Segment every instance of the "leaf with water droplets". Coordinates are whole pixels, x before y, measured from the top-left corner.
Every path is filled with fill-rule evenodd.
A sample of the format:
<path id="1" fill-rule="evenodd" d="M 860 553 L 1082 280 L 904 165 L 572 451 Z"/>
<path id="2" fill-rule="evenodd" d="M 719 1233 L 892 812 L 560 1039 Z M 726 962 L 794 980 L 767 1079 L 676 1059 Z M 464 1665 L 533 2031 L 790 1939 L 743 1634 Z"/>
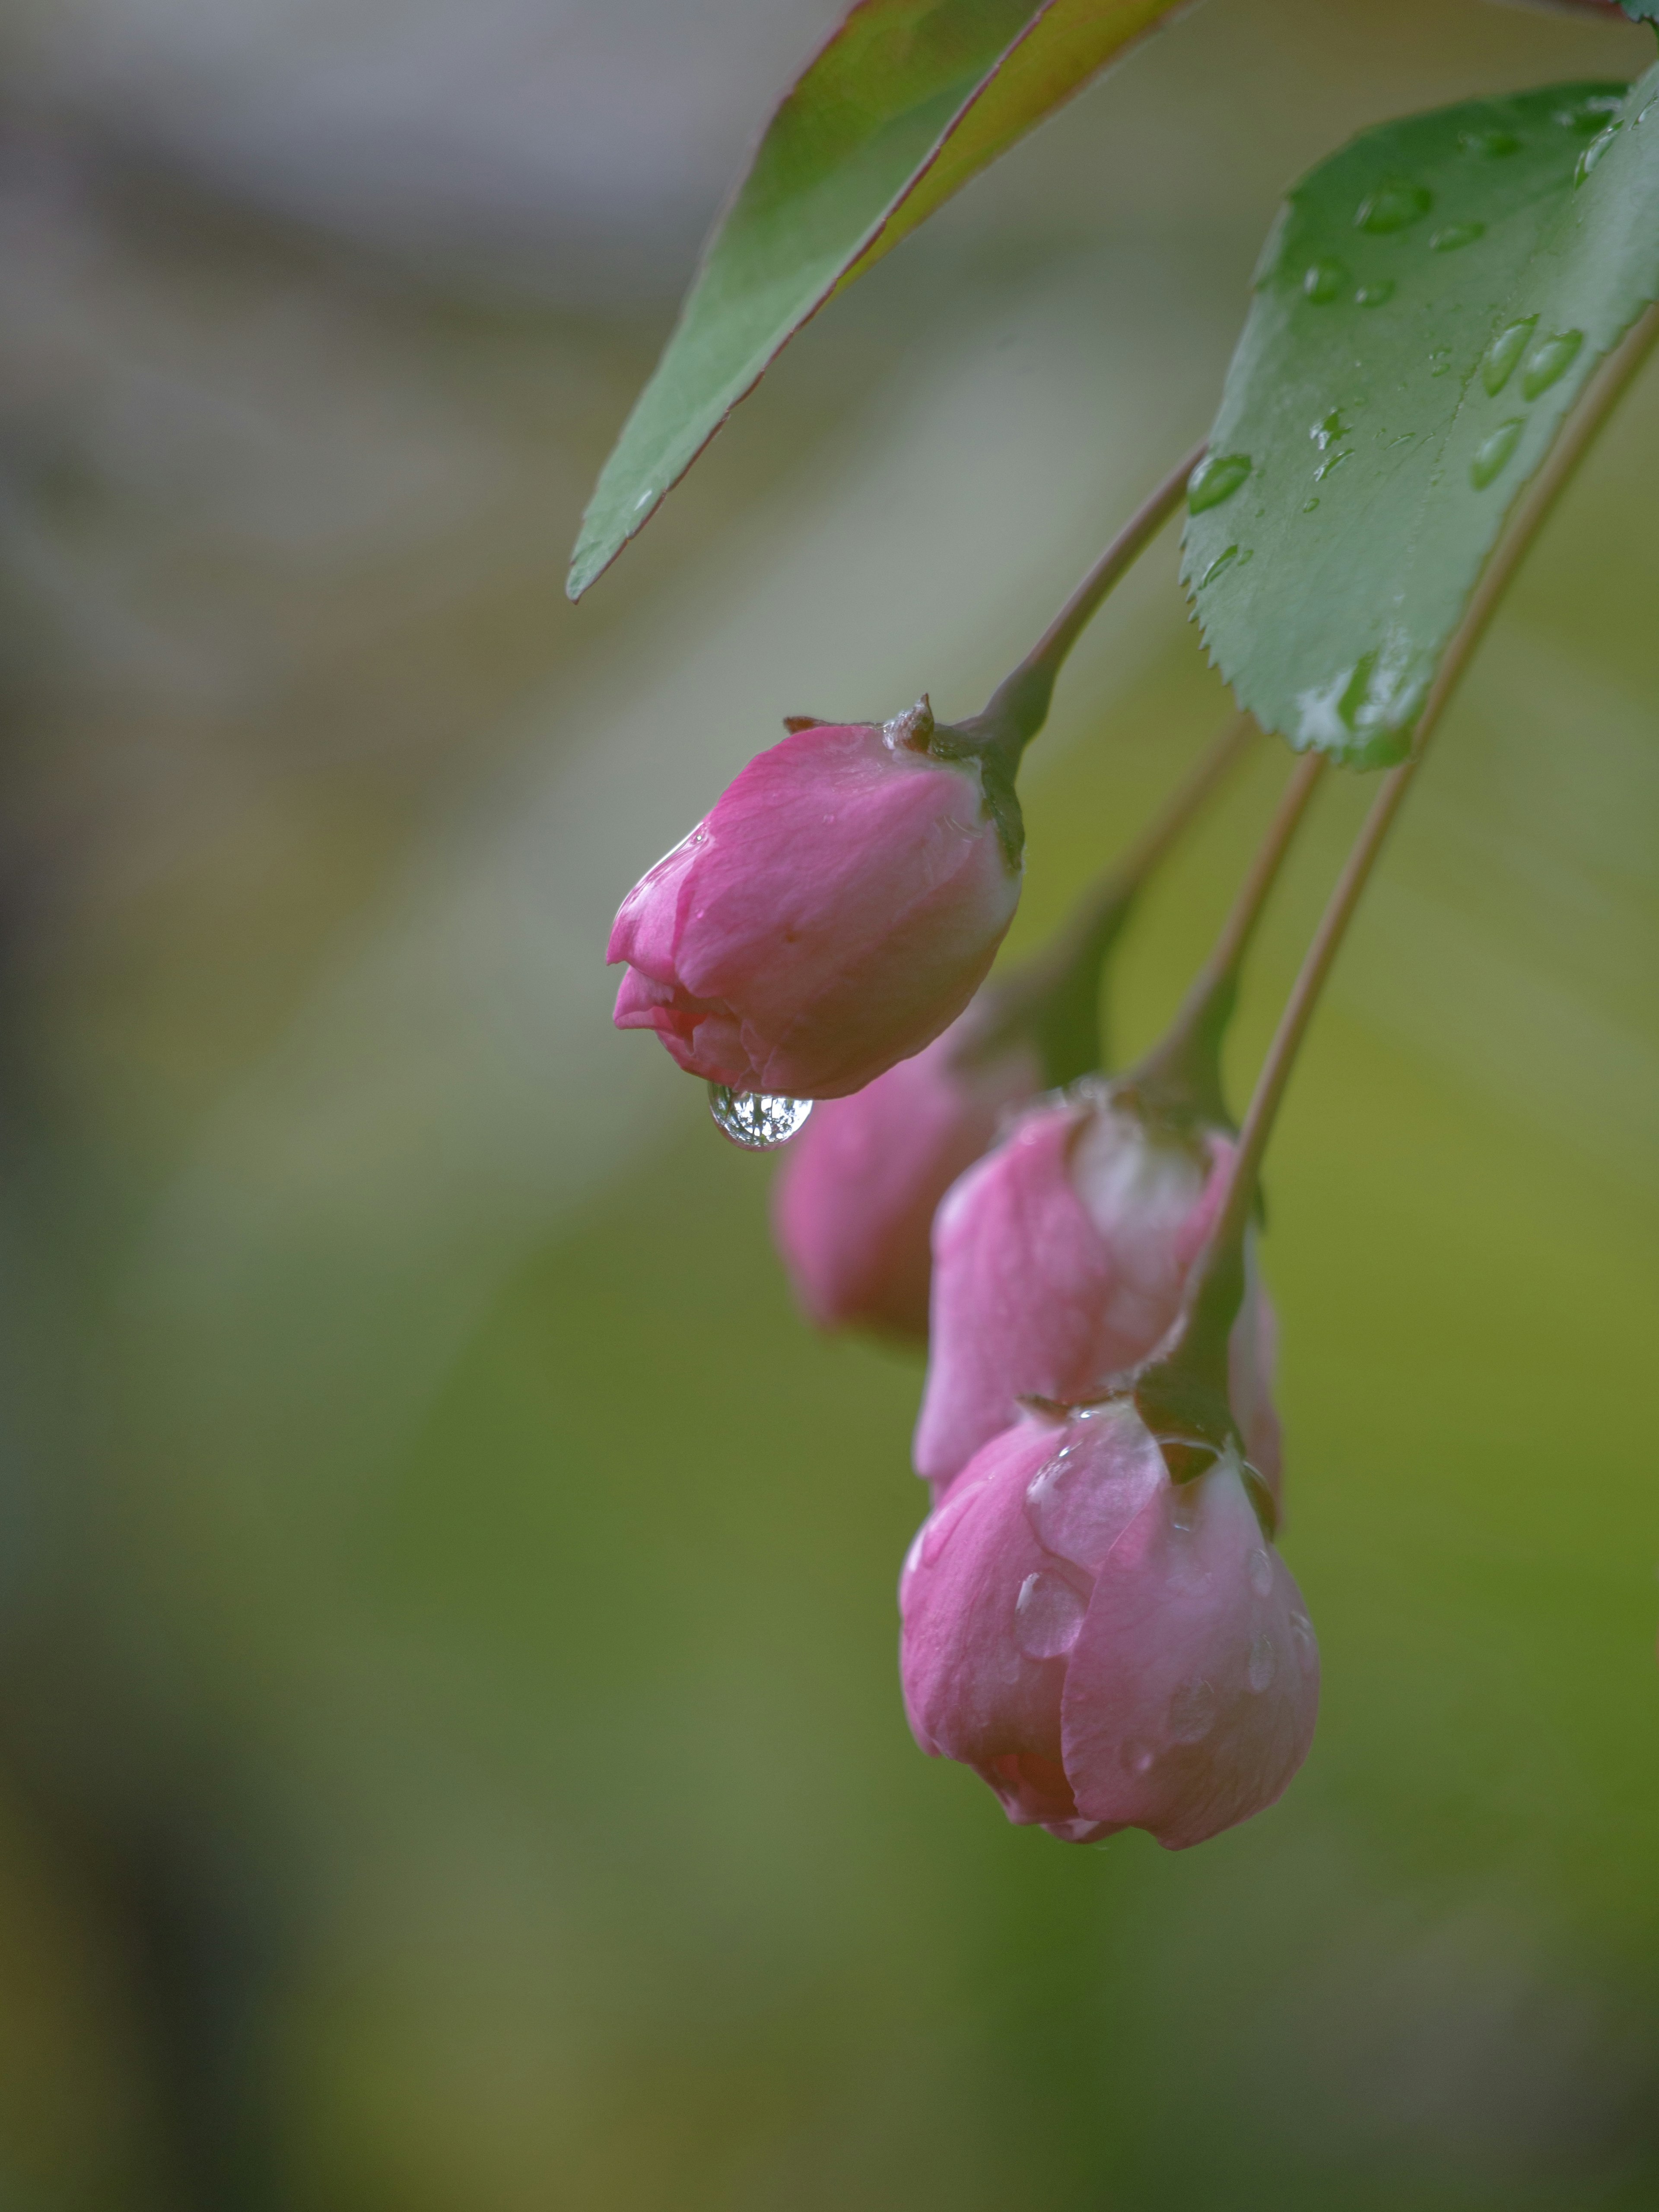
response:
<path id="1" fill-rule="evenodd" d="M 1014 142 L 1159 24 L 1180 0 L 859 0 L 778 107 L 714 237 L 659 365 L 626 423 L 586 512 L 567 587 L 577 598 L 623 550 L 800 325 Z"/>
<path id="2" fill-rule="evenodd" d="M 1401 757 L 1445 647 L 1517 495 L 1539 467 L 1595 368 L 1659 290 L 1659 68 L 1632 87 L 1574 83 L 1422 114 L 1363 135 L 1294 189 L 1274 230 L 1211 440 L 1215 480 L 1195 477 L 1182 566 L 1211 653 L 1246 708 L 1293 742 L 1366 767 Z M 1249 546 L 1240 545 L 1243 502 L 1225 503 L 1249 475 Z"/>

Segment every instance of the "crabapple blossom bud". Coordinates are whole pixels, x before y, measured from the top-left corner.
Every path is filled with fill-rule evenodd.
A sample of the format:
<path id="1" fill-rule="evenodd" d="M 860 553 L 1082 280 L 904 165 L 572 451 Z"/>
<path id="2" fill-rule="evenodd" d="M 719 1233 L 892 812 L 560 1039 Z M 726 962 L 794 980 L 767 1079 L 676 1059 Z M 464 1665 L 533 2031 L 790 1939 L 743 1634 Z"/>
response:
<path id="1" fill-rule="evenodd" d="M 608 960 L 629 962 L 613 1016 L 617 1026 L 653 1028 L 681 1068 L 738 1091 L 830 1099 L 858 1091 L 897 1061 L 921 1050 L 961 1012 L 986 974 L 1018 902 L 1021 870 L 1010 852 L 1006 817 L 993 811 L 981 763 L 936 750 L 933 714 L 926 703 L 883 726 L 815 723 L 799 727 L 748 764 L 697 827 L 641 880 L 623 903 L 610 939 Z"/>
<path id="2" fill-rule="evenodd" d="M 1267 1808 L 1283 1792 L 1310 1748 L 1319 1695 L 1317 1645 L 1296 1583 L 1259 1524 L 1236 1453 L 1222 1453 L 1196 1480 L 1178 1485 L 1131 1398 L 1078 1412 L 1062 1424 L 1029 1412 L 979 1452 L 923 1524 L 901 1575 L 902 1673 L 908 1718 L 922 1749 L 971 1765 L 998 1794 L 1009 1819 L 1082 1843 L 1139 1826 L 1171 1850 L 1194 1844 Z"/>
<path id="3" fill-rule="evenodd" d="M 1002 1112 L 1036 1096 L 1042 1084 L 1036 1047 L 1020 1037 L 981 1057 L 973 1049 L 987 1023 L 981 999 L 922 1052 L 894 1066 L 857 1094 L 822 1103 L 787 1154 L 774 1190 L 774 1232 L 799 1303 L 823 1328 L 861 1326 L 926 1341 L 927 1332 L 933 1216 L 948 1188 L 992 1143 Z"/>
<path id="4" fill-rule="evenodd" d="M 1079 1086 L 1069 1098 L 1033 1109 L 952 1188 L 934 1218 L 930 1366 L 914 1445 L 916 1471 L 935 1486 L 951 1481 L 981 1447 L 1013 1421 L 1022 1396 L 1077 1401 L 1149 1358 L 1178 1317 L 1188 1274 L 1224 1197 L 1234 1147 L 1218 1131 L 1179 1135 L 1097 1085 Z M 1230 1396 L 1252 1463 L 1271 1485 L 1277 1483 L 1281 1447 L 1270 1391 L 1275 1343 L 1273 1317 L 1252 1265 L 1250 1286 L 1231 1341 Z"/>

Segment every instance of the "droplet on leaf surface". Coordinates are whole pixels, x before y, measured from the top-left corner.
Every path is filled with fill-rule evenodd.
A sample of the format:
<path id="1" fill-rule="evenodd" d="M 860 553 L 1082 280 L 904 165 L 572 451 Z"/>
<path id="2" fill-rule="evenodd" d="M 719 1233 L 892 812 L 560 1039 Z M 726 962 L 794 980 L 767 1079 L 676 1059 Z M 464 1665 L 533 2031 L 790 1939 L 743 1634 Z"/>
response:
<path id="1" fill-rule="evenodd" d="M 1354 218 L 1356 227 L 1371 234 L 1390 234 L 1407 228 L 1426 216 L 1432 204 L 1432 194 L 1425 187 L 1407 179 L 1387 179 L 1382 180 L 1362 199 Z"/>
<path id="2" fill-rule="evenodd" d="M 739 1092 L 711 1081 L 708 1086 L 710 1113 L 717 1127 L 732 1142 L 746 1150 L 764 1151 L 778 1148 L 799 1133 L 812 1110 L 813 1101 L 775 1094 Z"/>
<path id="3" fill-rule="evenodd" d="M 1525 425 L 1523 418 L 1515 417 L 1505 421 L 1478 448 L 1470 467 L 1470 480 L 1475 489 L 1484 489 L 1490 485 L 1504 470 L 1513 454 Z"/>
<path id="4" fill-rule="evenodd" d="M 1475 242 L 1485 234 L 1486 225 L 1477 221 L 1448 225 L 1431 234 L 1429 241 L 1431 251 L 1437 252 L 1452 252 Z"/>
<path id="5" fill-rule="evenodd" d="M 1326 304 L 1336 299 L 1347 283 L 1347 271 L 1340 262 L 1332 259 L 1319 259 L 1310 264 L 1305 271 L 1303 281 L 1303 290 L 1307 299 L 1316 304 Z"/>
<path id="6" fill-rule="evenodd" d="M 1194 471 L 1188 482 L 1188 500 L 1189 512 L 1195 515 L 1219 506 L 1236 494 L 1250 475 L 1253 465 L 1250 456 L 1236 453 L 1208 456 Z"/>
<path id="7" fill-rule="evenodd" d="M 1575 360 L 1584 341 L 1583 331 L 1576 329 L 1547 337 L 1529 353 L 1522 372 L 1522 392 L 1528 401 L 1539 397 L 1564 374 Z"/>
<path id="8" fill-rule="evenodd" d="M 1495 337 L 1482 362 L 1482 380 L 1488 393 L 1495 397 L 1502 391 L 1514 370 L 1539 319 L 1534 315 L 1509 325 Z"/>

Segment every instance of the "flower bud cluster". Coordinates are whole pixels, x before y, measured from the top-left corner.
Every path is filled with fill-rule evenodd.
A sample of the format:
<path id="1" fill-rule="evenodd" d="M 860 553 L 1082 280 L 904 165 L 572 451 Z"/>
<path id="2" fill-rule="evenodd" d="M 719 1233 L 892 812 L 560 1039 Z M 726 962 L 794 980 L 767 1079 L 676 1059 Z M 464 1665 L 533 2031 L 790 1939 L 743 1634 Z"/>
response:
<path id="1" fill-rule="evenodd" d="M 884 726 L 803 724 L 743 771 L 699 826 L 635 888 L 617 915 L 610 957 L 629 962 L 615 1020 L 655 1030 L 680 1066 L 732 1089 L 823 1099 L 775 1192 L 777 1236 L 803 1305 L 823 1326 L 855 1324 L 927 1339 L 931 1354 L 914 1454 L 934 1500 L 901 1578 L 903 1693 L 919 1744 L 974 1766 L 1015 1820 L 1083 1842 L 1138 1825 L 1173 1849 L 1196 1843 L 1273 1802 L 1307 1753 L 1317 1699 L 1318 1658 L 1305 1608 L 1273 1543 L 1281 1448 L 1272 1396 L 1274 1319 L 1247 1249 L 1243 1302 L 1218 1356 L 1228 1399 L 1202 1437 L 1157 1433 L 1134 1381 L 1180 1340 L 1196 1267 L 1227 1196 L 1236 1155 L 1215 1086 L 1085 1079 L 1051 1092 L 1036 1028 L 979 991 L 1019 896 L 1018 805 L 994 744 L 936 727 L 926 704 Z"/>

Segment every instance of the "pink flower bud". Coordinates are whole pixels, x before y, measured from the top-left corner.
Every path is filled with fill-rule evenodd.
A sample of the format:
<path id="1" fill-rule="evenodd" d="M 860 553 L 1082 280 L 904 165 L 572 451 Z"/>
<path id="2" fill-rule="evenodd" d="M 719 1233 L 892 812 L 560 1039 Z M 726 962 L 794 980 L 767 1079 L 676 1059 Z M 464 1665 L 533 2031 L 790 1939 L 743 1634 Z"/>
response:
<path id="1" fill-rule="evenodd" d="M 1188 1274 L 1221 1203 L 1234 1147 L 1215 1131 L 1187 1140 L 1150 1126 L 1141 1115 L 1097 1091 L 1032 1111 L 953 1187 L 934 1218 L 930 1366 L 915 1441 L 916 1471 L 935 1486 L 951 1481 L 980 1449 L 1014 1420 L 1022 1396 L 1079 1401 L 1150 1357 L 1178 1317 Z M 1231 1397 L 1252 1463 L 1271 1485 L 1278 1481 L 1281 1446 L 1270 1393 L 1276 1334 L 1265 1294 L 1255 1276 L 1231 1340 Z"/>
<path id="2" fill-rule="evenodd" d="M 985 975 L 1018 902 L 1020 868 L 1008 859 L 975 762 L 945 758 L 927 750 L 933 720 L 925 704 L 886 726 L 817 724 L 796 729 L 741 771 L 702 822 L 633 889 L 619 910 L 606 957 L 629 963 L 613 1016 L 618 1027 L 652 1027 L 683 1069 L 738 1091 L 821 1098 L 848 1095 L 931 1042 L 961 1012 Z"/>
<path id="3" fill-rule="evenodd" d="M 1311 1741 L 1319 1692 L 1317 1646 L 1296 1583 L 1257 1522 L 1236 1455 L 1224 1455 L 1197 1480 L 1176 1486 L 1133 1401 L 1123 1398 L 1058 1423 L 1029 1413 L 978 1454 L 922 1526 L 901 1575 L 902 1673 L 909 1725 L 923 1750 L 970 1764 L 997 1793 L 1011 1821 L 1041 1824 L 1066 1841 L 1093 1841 L 1126 1826 L 1143 1826 L 1170 1850 L 1197 1844 L 1273 1803 L 1301 1765 Z"/>
<path id="4" fill-rule="evenodd" d="M 992 1144 L 1002 1112 L 1036 1096 L 1042 1081 L 1037 1055 L 1032 1045 L 1018 1040 L 981 1060 L 971 1054 L 985 1020 L 980 1001 L 921 1053 L 895 1066 L 854 1095 L 821 1104 L 785 1157 L 773 1194 L 775 1235 L 800 1304 L 820 1328 L 861 1326 L 927 1340 L 933 1217 L 949 1187 Z"/>

